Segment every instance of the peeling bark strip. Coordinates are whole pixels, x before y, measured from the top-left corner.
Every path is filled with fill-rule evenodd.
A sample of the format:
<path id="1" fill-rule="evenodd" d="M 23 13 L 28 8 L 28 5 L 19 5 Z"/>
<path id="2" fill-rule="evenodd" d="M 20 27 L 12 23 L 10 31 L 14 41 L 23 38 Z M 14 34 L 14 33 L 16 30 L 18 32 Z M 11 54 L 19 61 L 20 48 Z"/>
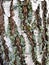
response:
<path id="1" fill-rule="evenodd" d="M 10 11 L 9 23 L 10 27 L 10 36 L 14 36 L 15 32 L 15 25 L 16 27 L 15 22 L 13 18 L 14 14 L 13 9 L 13 0 L 11 0 Z M 13 65 L 17 65 L 16 58 L 15 59 L 13 63 L 15 64 Z"/>
<path id="2" fill-rule="evenodd" d="M 3 2 L 4 1 L 0 0 L 0 35 L 4 33 L 4 12 L 2 4 Z"/>
<path id="3" fill-rule="evenodd" d="M 11 0 L 10 12 L 9 22 L 10 28 L 10 34 L 13 35 L 14 35 L 15 31 L 15 23 L 12 17 L 14 16 L 13 9 L 13 0 Z"/>
<path id="4" fill-rule="evenodd" d="M 9 52 L 7 45 L 5 43 L 4 36 L 2 34 L 1 38 L 2 36 L 2 44 L 4 48 L 5 56 L 5 61 L 8 62 L 9 62 L 9 54 L 8 56 Z"/>
<path id="5" fill-rule="evenodd" d="M 24 18 L 27 18 L 28 14 L 28 6 L 29 0 L 25 0 L 23 5 L 22 8 L 23 11 L 22 12 L 24 16 Z"/>
<path id="6" fill-rule="evenodd" d="M 8 55 L 9 53 L 7 45 L 5 44 L 4 35 L 5 30 L 4 25 L 4 10 L 2 4 L 3 4 L 3 0 L 0 0 L 0 33 L 2 40 L 2 44 L 4 48 L 5 57 L 5 61 L 9 62 L 9 56 Z"/>
<path id="7" fill-rule="evenodd" d="M 0 33 L 1 37 L 3 37 L 5 29 L 4 31 L 4 12 L 2 4 L 3 2 L 4 1 L 0 0 Z M 5 60 L 9 61 L 8 50 L 7 46 L 6 46 L 4 41 L 3 38 L 2 39 L 2 44 L 4 48 L 5 56 Z"/>
<path id="8" fill-rule="evenodd" d="M 45 0 L 43 2 L 42 0 L 42 4 L 43 16 L 43 24 L 44 28 L 43 33 L 43 43 L 44 41 L 43 47 L 45 47 L 46 47 L 43 52 L 42 65 L 46 65 L 46 62 L 47 52 L 48 48 L 47 50 L 47 43 L 46 46 L 45 45 L 45 41 L 44 43 L 45 40 L 48 41 L 48 38 L 46 34 L 47 31 L 46 26 L 46 20 L 47 8 L 47 4 Z"/>

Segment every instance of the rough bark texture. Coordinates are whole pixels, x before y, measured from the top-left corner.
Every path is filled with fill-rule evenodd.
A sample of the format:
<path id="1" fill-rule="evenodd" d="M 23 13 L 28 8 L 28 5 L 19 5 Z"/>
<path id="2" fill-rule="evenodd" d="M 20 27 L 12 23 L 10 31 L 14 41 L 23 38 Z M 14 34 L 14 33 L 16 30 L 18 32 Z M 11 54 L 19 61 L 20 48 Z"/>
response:
<path id="1" fill-rule="evenodd" d="M 3 2 L 4 1 L 0 0 L 0 35 L 4 33 L 4 12 L 2 4 Z"/>
<path id="2" fill-rule="evenodd" d="M 10 0 L 12 1 L 8 0 L 4 0 L 6 1 L 0 0 L 0 47 L 1 45 L 0 49 L 2 49 L 0 52 L 0 65 L 30 65 L 28 64 L 35 65 L 48 65 L 47 62 L 49 63 L 47 60 L 47 59 L 49 55 L 49 27 L 48 29 L 49 23 L 49 16 L 47 16 L 47 14 L 49 15 L 47 12 L 48 12 L 47 5 L 48 7 L 47 2 L 47 0 L 39 1 L 42 3 L 38 3 L 38 1 L 35 2 L 31 0 Z M 6 9 L 4 12 L 3 3 L 4 3 L 6 2 L 10 2 L 10 15 L 9 17 L 6 15 L 8 19 L 8 26 L 9 24 L 8 28 L 10 29 L 7 29 L 7 34 L 6 36 L 5 30 L 4 19 L 4 15 L 6 11 Z M 40 59 L 42 55 L 41 63 L 39 60 L 39 57 L 37 60 L 37 53 L 39 52 L 39 55 L 38 56 L 41 55 L 40 57 Z M 8 43 L 10 43 L 11 43 L 11 46 L 12 50 L 11 51 L 9 50 L 10 46 L 9 48 Z M 42 11 L 42 17 L 41 19 L 40 12 L 40 7 Z M 7 37 L 8 38 L 10 39 L 9 42 L 6 41 L 5 38 L 5 36 L 8 41 Z M 36 7 L 32 4 L 37 5 L 34 12 L 34 10 L 33 7 Z M 24 41 L 21 37 L 21 34 L 24 38 Z M 34 32 L 36 28 L 36 32 L 38 31 L 38 33 L 35 33 Z M 33 62 L 29 62 L 30 60 L 28 59 L 32 58 L 31 61 Z M 37 49 L 37 45 L 39 49 L 39 50 L 38 52 Z M 26 49 L 30 50 L 29 52 L 26 50 Z M 42 7 L 39 6 L 41 5 Z M 25 47 L 24 45 L 25 43 Z M 31 45 L 31 49 L 30 47 Z M 41 45 L 41 49 L 40 47 Z M 41 54 L 40 52 L 41 50 Z M 30 52 L 30 56 L 29 53 Z M 27 56 L 26 54 L 27 52 Z M 3 57 L 4 55 L 4 59 Z M 17 19 L 18 18 L 20 19 Z M 34 64 L 31 64 L 32 63 Z"/>

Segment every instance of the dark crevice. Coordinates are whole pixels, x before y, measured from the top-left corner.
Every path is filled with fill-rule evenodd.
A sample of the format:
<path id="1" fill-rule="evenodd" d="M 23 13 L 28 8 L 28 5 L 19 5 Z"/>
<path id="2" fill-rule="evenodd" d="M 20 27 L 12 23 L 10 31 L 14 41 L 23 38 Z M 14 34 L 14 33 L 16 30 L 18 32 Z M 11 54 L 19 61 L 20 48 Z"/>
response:
<path id="1" fill-rule="evenodd" d="M 46 61 L 47 53 L 48 48 L 47 50 L 47 44 L 45 44 L 45 40 L 48 41 L 48 36 L 46 34 L 47 30 L 46 25 L 46 20 L 47 8 L 47 4 L 45 0 L 43 1 L 42 1 L 41 5 L 42 3 L 43 16 L 42 14 L 43 18 L 43 22 L 44 28 L 42 37 L 43 41 L 43 46 L 41 47 L 45 50 L 43 52 L 42 65 L 46 65 Z M 43 48 L 46 47 L 45 49 Z"/>

